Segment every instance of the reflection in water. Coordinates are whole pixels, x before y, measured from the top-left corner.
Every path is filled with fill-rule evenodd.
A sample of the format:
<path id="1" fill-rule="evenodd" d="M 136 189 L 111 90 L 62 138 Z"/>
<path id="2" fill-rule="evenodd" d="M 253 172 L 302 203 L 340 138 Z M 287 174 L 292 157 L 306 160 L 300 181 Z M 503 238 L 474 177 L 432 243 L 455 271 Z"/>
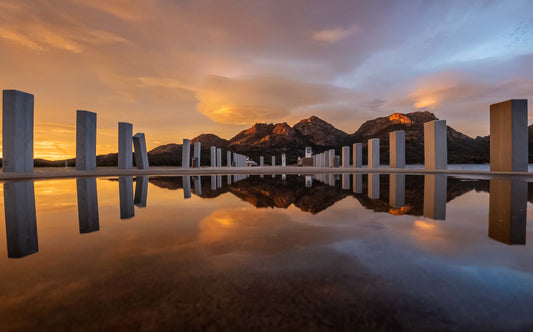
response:
<path id="1" fill-rule="evenodd" d="M 231 175 L 227 175 L 227 185 L 231 185 L 232 181 L 232 179 Z"/>
<path id="2" fill-rule="evenodd" d="M 79 229 L 80 234 L 93 232 L 99 230 L 99 217 L 98 204 L 97 191 L 96 178 L 76 178 L 78 207 Z"/>
<path id="3" fill-rule="evenodd" d="M 307 188 L 311 188 L 313 183 L 313 179 L 312 176 L 307 175 L 306 177 L 305 175 L 305 187 Z"/>
<path id="4" fill-rule="evenodd" d="M 345 190 L 349 190 L 350 188 L 350 174 L 343 173 L 342 176 L 342 189 Z"/>
<path id="5" fill-rule="evenodd" d="M 190 176 L 183 176 L 182 178 L 184 199 L 188 199 L 191 198 L 191 181 Z"/>
<path id="6" fill-rule="evenodd" d="M 424 175 L 424 216 L 430 218 L 437 220 L 445 220 L 446 218 L 447 187 L 447 175 L 443 174 Z"/>
<path id="7" fill-rule="evenodd" d="M 389 179 L 390 177 L 389 184 L 389 203 L 392 208 L 400 208 L 405 206 L 405 174 L 397 173 L 399 174 L 390 174 Z"/>
<path id="8" fill-rule="evenodd" d="M 217 189 L 216 184 L 216 175 L 211 175 L 210 179 L 211 189 L 213 191 L 215 191 Z"/>
<path id="9" fill-rule="evenodd" d="M 136 178 L 135 195 L 134 200 L 134 204 L 139 207 L 146 207 L 147 202 L 147 198 L 148 180 L 149 182 L 148 176 L 137 176 Z"/>
<path id="10" fill-rule="evenodd" d="M 353 192 L 357 194 L 361 194 L 362 192 L 362 184 L 363 186 L 362 174 L 353 174 Z"/>
<path id="11" fill-rule="evenodd" d="M 20 182 L 12 182 L 4 183 L 4 204 L 6 228 L 7 248 L 9 258 L 20 258 L 38 252 L 38 244 L 35 203 L 34 186 L 33 181 L 22 181 Z"/>
<path id="12" fill-rule="evenodd" d="M 527 182 L 515 179 L 491 179 L 490 184 L 489 213 L 489 237 L 500 242 L 511 245 L 526 245 L 527 204 L 527 195 L 528 193 Z"/>
<path id="13" fill-rule="evenodd" d="M 217 189 L 220 188 L 222 188 L 222 177 L 221 175 L 217 175 L 217 179 L 216 177 L 217 183 Z"/>
<path id="14" fill-rule="evenodd" d="M 335 186 L 335 174 L 330 173 L 329 175 L 328 173 L 328 182 L 330 186 Z"/>
<path id="15" fill-rule="evenodd" d="M 380 195 L 380 175 L 375 173 L 371 173 L 373 174 L 368 174 L 368 197 L 372 199 L 379 199 Z"/>
<path id="16" fill-rule="evenodd" d="M 134 205 L 133 182 L 133 176 L 119 176 L 119 188 L 120 210 L 120 219 L 128 219 L 134 217 L 135 214 L 134 209 Z"/>
<path id="17" fill-rule="evenodd" d="M 194 192 L 197 196 L 201 196 L 202 195 L 202 191 L 201 176 L 195 176 L 194 179 Z"/>

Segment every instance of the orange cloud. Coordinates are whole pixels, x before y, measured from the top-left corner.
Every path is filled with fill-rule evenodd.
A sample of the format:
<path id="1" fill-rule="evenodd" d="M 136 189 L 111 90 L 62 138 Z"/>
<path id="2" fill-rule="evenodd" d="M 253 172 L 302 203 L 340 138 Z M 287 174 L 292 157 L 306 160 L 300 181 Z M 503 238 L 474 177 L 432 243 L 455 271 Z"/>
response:
<path id="1" fill-rule="evenodd" d="M 330 43 L 335 43 L 346 38 L 358 31 L 356 26 L 346 29 L 339 28 L 322 30 L 314 32 L 312 36 L 313 39 L 320 42 Z"/>

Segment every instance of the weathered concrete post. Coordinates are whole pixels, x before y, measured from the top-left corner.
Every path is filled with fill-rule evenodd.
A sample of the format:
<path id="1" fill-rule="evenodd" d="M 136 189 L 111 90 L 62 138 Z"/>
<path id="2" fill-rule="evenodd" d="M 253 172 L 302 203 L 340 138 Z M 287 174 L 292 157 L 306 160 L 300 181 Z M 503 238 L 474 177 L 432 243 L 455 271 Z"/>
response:
<path id="1" fill-rule="evenodd" d="M 38 252 L 38 244 L 34 187 L 33 181 L 18 181 L 14 182 L 8 182 L 4 183 L 4 206 L 6 230 L 7 250 L 8 258 L 20 258 Z"/>
<path id="2" fill-rule="evenodd" d="M 390 174 L 389 189 L 389 205 L 394 208 L 399 208 L 405 206 L 405 174 Z"/>
<path id="3" fill-rule="evenodd" d="M 216 167 L 216 148 L 215 146 L 211 146 L 210 149 L 211 165 L 212 168 Z"/>
<path id="4" fill-rule="evenodd" d="M 275 162 L 276 160 L 275 156 L 272 156 L 271 159 L 271 166 L 275 166 Z"/>
<path id="5" fill-rule="evenodd" d="M 190 176 L 184 176 L 182 177 L 183 189 L 184 199 L 188 199 L 191 198 L 191 181 Z"/>
<path id="6" fill-rule="evenodd" d="M 527 99 L 514 99 L 490 105 L 490 170 L 495 171 L 518 172 L 528 172 L 528 108 Z"/>
<path id="7" fill-rule="evenodd" d="M 148 183 L 149 181 L 148 176 L 137 176 L 136 179 L 135 191 L 134 200 L 134 205 L 140 207 L 146 207 L 147 201 L 147 195 Z"/>
<path id="8" fill-rule="evenodd" d="M 350 147 L 348 146 L 343 146 L 342 149 L 342 166 L 343 168 L 347 168 L 350 167 Z"/>
<path id="9" fill-rule="evenodd" d="M 390 137 L 389 141 L 390 147 L 390 168 L 405 168 L 405 131 L 393 131 L 395 132 L 390 132 L 389 137 Z"/>
<path id="10" fill-rule="evenodd" d="M 424 200 L 423 215 L 426 217 L 438 220 L 445 220 L 446 214 L 447 180 L 447 176 L 444 174 L 438 174 L 434 175 L 425 175 L 424 188 Z"/>
<path id="11" fill-rule="evenodd" d="M 509 245 L 520 244 L 526 244 L 527 207 L 528 183 L 519 179 L 491 179 L 489 193 L 489 237 L 495 240 Z"/>
<path id="12" fill-rule="evenodd" d="M 368 168 L 379 168 L 380 166 L 380 142 L 378 138 L 373 138 L 375 139 L 369 139 L 368 142 Z"/>
<path id="13" fill-rule="evenodd" d="M 353 146 L 353 167 L 356 168 L 361 168 L 362 166 L 362 143 L 354 143 Z"/>
<path id="14" fill-rule="evenodd" d="M 263 167 L 264 165 L 264 157 L 262 156 L 260 156 L 260 159 L 259 166 Z"/>
<path id="15" fill-rule="evenodd" d="M 239 155 L 237 153 L 233 153 L 233 164 L 235 167 L 239 167 L 239 163 L 238 165 L 239 159 L 238 161 Z"/>
<path id="16" fill-rule="evenodd" d="M 188 139 L 183 139 L 182 150 L 182 168 L 185 169 L 189 169 L 190 165 L 190 140 Z"/>
<path id="17" fill-rule="evenodd" d="M 132 176 L 119 176 L 119 191 L 120 213 L 120 219 L 128 219 L 134 217 L 135 214 L 134 207 L 133 178 Z"/>
<path id="18" fill-rule="evenodd" d="M 222 152 L 221 148 L 217 148 L 216 152 L 217 156 L 217 166 L 218 168 L 222 167 Z"/>
<path id="19" fill-rule="evenodd" d="M 96 117 L 96 113 L 80 110 L 77 111 L 76 128 L 76 170 L 92 170 L 96 169 L 96 128 L 97 124 Z"/>
<path id="20" fill-rule="evenodd" d="M 136 167 L 138 169 L 149 169 L 149 165 L 147 153 L 145 137 L 144 133 L 138 133 L 133 136 L 133 142 L 135 155 Z"/>
<path id="21" fill-rule="evenodd" d="M 96 178 L 76 178 L 77 192 L 77 199 L 79 223 L 79 230 L 80 234 L 93 232 L 99 230 L 99 215 L 98 208 L 97 189 Z"/>
<path id="22" fill-rule="evenodd" d="M 2 143 L 3 151 L 3 172 L 33 172 L 34 163 L 33 158 L 33 147 L 34 107 L 34 95 L 16 90 L 3 90 L 3 139 Z"/>
<path id="23" fill-rule="evenodd" d="M 286 155 L 283 153 L 281 156 L 281 166 L 285 167 L 286 165 Z"/>
<path id="24" fill-rule="evenodd" d="M 231 167 L 232 155 L 231 151 L 227 151 L 227 167 Z"/>
<path id="25" fill-rule="evenodd" d="M 330 163 L 330 157 L 329 159 L 330 154 L 329 151 L 325 151 L 324 153 L 323 151 L 324 157 L 324 167 L 329 167 Z"/>
<path id="26" fill-rule="evenodd" d="M 329 152 L 329 165 L 328 165 L 330 168 L 334 168 L 336 166 L 335 163 L 335 149 L 330 149 Z"/>
<path id="27" fill-rule="evenodd" d="M 373 173 L 369 173 L 371 174 L 368 174 L 368 197 L 372 199 L 379 199 L 380 195 L 380 174 Z"/>
<path id="28" fill-rule="evenodd" d="M 447 128 L 445 120 L 436 120 L 424 123 L 424 146 L 425 168 L 430 170 L 439 169 L 447 169 Z"/>
<path id="29" fill-rule="evenodd" d="M 118 125 L 118 169 L 131 169 L 132 167 L 132 132 L 132 124 L 123 122 L 119 122 Z"/>
<path id="30" fill-rule="evenodd" d="M 194 146 L 193 157 L 196 163 L 196 164 L 192 166 L 195 168 L 200 168 L 201 164 L 201 142 L 194 142 Z"/>

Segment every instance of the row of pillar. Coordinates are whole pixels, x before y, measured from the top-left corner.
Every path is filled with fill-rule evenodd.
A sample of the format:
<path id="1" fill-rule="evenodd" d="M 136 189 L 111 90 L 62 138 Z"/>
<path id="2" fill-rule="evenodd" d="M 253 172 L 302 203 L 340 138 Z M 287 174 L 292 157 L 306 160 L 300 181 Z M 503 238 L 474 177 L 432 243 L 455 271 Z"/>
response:
<path id="1" fill-rule="evenodd" d="M 199 168 L 201 164 L 201 142 L 194 142 L 193 159 L 190 158 L 190 153 L 191 143 L 189 139 L 183 139 L 182 152 L 182 169 L 189 169 L 192 163 L 192 168 Z M 248 158 L 247 156 L 229 151 L 226 151 L 226 166 L 229 167 L 235 166 L 236 167 L 246 167 Z M 210 150 L 210 166 L 213 168 L 218 168 L 222 167 L 222 157 L 223 153 L 222 149 L 211 145 Z"/>

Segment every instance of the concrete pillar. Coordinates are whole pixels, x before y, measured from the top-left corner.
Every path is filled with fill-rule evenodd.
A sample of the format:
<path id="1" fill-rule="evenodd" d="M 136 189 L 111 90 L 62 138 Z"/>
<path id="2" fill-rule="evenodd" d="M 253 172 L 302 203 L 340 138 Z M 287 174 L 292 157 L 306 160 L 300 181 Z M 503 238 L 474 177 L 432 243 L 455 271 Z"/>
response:
<path id="1" fill-rule="evenodd" d="M 216 152 L 217 162 L 217 166 L 218 168 L 222 167 L 222 152 L 221 148 L 217 148 Z"/>
<path id="2" fill-rule="evenodd" d="M 335 167 L 335 151 L 334 149 L 330 149 L 329 152 L 329 165 L 327 165 L 331 168 Z"/>
<path id="3" fill-rule="evenodd" d="M 183 139 L 182 150 L 182 168 L 185 169 L 189 169 L 190 167 L 190 159 L 191 161 L 190 154 L 190 140 L 188 139 Z"/>
<path id="4" fill-rule="evenodd" d="M 146 207 L 147 201 L 147 192 L 149 179 L 148 176 L 137 176 L 136 179 L 135 191 L 134 200 L 134 205 L 140 207 Z"/>
<path id="5" fill-rule="evenodd" d="M 390 179 L 389 184 L 389 205 L 394 208 L 400 208 L 405 206 L 405 174 L 398 173 L 396 174 L 389 174 Z"/>
<path id="6" fill-rule="evenodd" d="M 98 208 L 97 189 L 96 178 L 76 178 L 77 192 L 77 200 L 79 223 L 79 230 L 80 234 L 89 233 L 99 230 L 99 215 Z"/>
<path id="7" fill-rule="evenodd" d="M 191 198 L 191 181 L 190 176 L 184 176 L 182 177 L 183 191 L 184 199 L 188 199 Z"/>
<path id="8" fill-rule="evenodd" d="M 447 128 L 445 120 L 436 120 L 424 123 L 424 146 L 425 168 L 429 170 L 442 169 L 447 169 Z"/>
<path id="9" fill-rule="evenodd" d="M 354 143 L 353 146 L 353 167 L 356 168 L 361 168 L 362 166 L 362 143 Z"/>
<path id="10" fill-rule="evenodd" d="M 260 156 L 259 166 L 263 167 L 264 165 L 264 157 L 262 156 Z"/>
<path id="11" fill-rule="evenodd" d="M 211 146 L 210 149 L 211 165 L 212 168 L 216 167 L 216 148 L 215 146 Z"/>
<path id="12" fill-rule="evenodd" d="M 272 156 L 271 159 L 271 165 L 274 166 L 275 166 L 275 156 Z"/>
<path id="13" fill-rule="evenodd" d="M 201 164 L 201 142 L 194 142 L 194 146 L 193 157 L 196 161 L 196 167 L 194 164 L 193 167 L 200 168 Z"/>
<path id="14" fill-rule="evenodd" d="M 233 153 L 233 165 L 236 167 L 240 166 L 238 164 L 238 155 L 237 153 Z"/>
<path id="15" fill-rule="evenodd" d="M 368 197 L 372 199 L 379 199 L 380 195 L 380 174 L 373 173 L 369 173 L 371 174 L 368 174 Z"/>
<path id="16" fill-rule="evenodd" d="M 80 110 L 78 109 L 76 119 L 76 170 L 92 170 L 96 169 L 96 136 L 97 118 L 96 113 Z"/>
<path id="17" fill-rule="evenodd" d="M 323 151 L 324 159 L 324 167 L 329 167 L 330 163 L 330 157 L 329 159 L 330 154 L 329 151 L 325 151 L 324 153 Z"/>
<path id="18" fill-rule="evenodd" d="M 287 155 L 283 154 L 281 156 L 281 166 L 285 167 L 286 165 L 286 156 Z"/>
<path id="19" fill-rule="evenodd" d="M 500 242 L 511 245 L 526 245 L 527 208 L 528 183 L 519 179 L 490 179 L 489 195 L 489 237 Z"/>
<path id="20" fill-rule="evenodd" d="M 342 189 L 345 190 L 349 190 L 350 188 L 350 174 L 344 173 L 342 175 Z"/>
<path id="21" fill-rule="evenodd" d="M 146 145 L 145 137 L 144 133 L 137 133 L 132 137 L 134 147 L 136 166 L 137 169 L 149 169 L 149 165 L 147 152 Z"/>
<path id="22" fill-rule="evenodd" d="M 378 138 L 373 138 L 375 139 L 369 139 L 368 142 L 368 168 L 379 168 L 380 164 L 380 142 Z"/>
<path id="23" fill-rule="evenodd" d="M 4 183 L 4 206 L 6 230 L 7 250 L 8 258 L 20 258 L 38 252 L 38 244 L 34 187 L 33 181 L 19 181 L 15 182 L 8 182 Z"/>
<path id="24" fill-rule="evenodd" d="M 227 151 L 227 167 L 231 167 L 232 154 L 231 151 Z"/>
<path id="25" fill-rule="evenodd" d="M 357 194 L 361 194 L 362 192 L 362 174 L 353 174 L 353 192 Z"/>
<path id="26" fill-rule="evenodd" d="M 390 150 L 390 168 L 405 168 L 405 131 L 393 131 L 395 132 L 390 132 L 389 136 Z"/>
<path id="27" fill-rule="evenodd" d="M 128 219 L 134 217 L 135 214 L 134 209 L 134 205 L 133 182 L 133 176 L 119 176 L 119 190 L 120 212 L 120 219 Z"/>
<path id="28" fill-rule="evenodd" d="M 350 147 L 348 146 L 343 146 L 342 149 L 342 166 L 343 168 L 347 168 L 350 167 Z"/>
<path id="29" fill-rule="evenodd" d="M 425 175 L 424 188 L 424 202 L 423 213 L 424 217 L 426 217 L 437 220 L 445 220 L 446 216 L 447 188 L 447 176 L 444 174 L 438 174 L 436 175 Z"/>
<path id="30" fill-rule="evenodd" d="M 3 153 L 3 172 L 33 172 L 34 163 L 33 158 L 34 97 L 34 95 L 15 90 L 3 90 L 3 114 L 2 135 L 3 139 L 2 143 Z"/>
<path id="31" fill-rule="evenodd" d="M 528 172 L 528 108 L 527 99 L 515 99 L 491 105 L 490 106 L 490 167 L 491 171 L 523 172 Z"/>
<path id="32" fill-rule="evenodd" d="M 201 176 L 195 176 L 194 179 L 194 192 L 197 196 L 201 196 L 202 195 L 201 180 Z"/>
<path id="33" fill-rule="evenodd" d="M 131 169 L 132 167 L 132 124 L 123 122 L 119 122 L 118 125 L 118 169 Z"/>

